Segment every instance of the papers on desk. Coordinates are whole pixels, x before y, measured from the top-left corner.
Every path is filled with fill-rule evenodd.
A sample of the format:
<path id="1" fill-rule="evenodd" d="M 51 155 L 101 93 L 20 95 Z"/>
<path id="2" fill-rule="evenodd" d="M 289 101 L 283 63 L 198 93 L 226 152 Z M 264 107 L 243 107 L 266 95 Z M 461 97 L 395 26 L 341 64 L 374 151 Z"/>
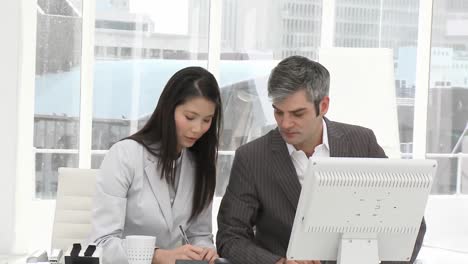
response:
<path id="1" fill-rule="evenodd" d="M 49 261 L 47 251 L 43 250 L 37 250 L 35 251 L 27 257 L 26 262 L 27 263 L 34 263 L 43 262 L 47 262 Z"/>
<path id="2" fill-rule="evenodd" d="M 37 250 L 31 254 L 26 258 L 26 263 L 50 263 L 54 264 L 56 263 L 60 263 L 61 258 L 63 253 L 61 249 L 52 249 L 49 256 L 46 250 Z"/>

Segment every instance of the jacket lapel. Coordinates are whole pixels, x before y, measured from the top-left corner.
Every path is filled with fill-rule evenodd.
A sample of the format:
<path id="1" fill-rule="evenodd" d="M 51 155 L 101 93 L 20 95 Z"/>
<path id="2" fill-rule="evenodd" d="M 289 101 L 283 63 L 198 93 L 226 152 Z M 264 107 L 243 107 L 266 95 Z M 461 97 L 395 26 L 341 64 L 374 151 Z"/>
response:
<path id="1" fill-rule="evenodd" d="M 161 176 L 158 164 L 158 159 L 151 154 L 146 152 L 145 167 L 145 173 L 154 195 L 159 205 L 166 223 L 169 229 L 172 230 L 173 226 L 173 220 L 172 209 L 170 203 L 168 185 L 165 179 L 162 179 Z"/>
<path id="2" fill-rule="evenodd" d="M 324 118 L 325 121 L 327 126 L 329 146 L 330 148 L 330 156 L 333 157 L 348 157 L 350 152 L 349 151 L 349 143 L 347 139 L 346 138 L 345 134 L 342 130 L 339 123 L 333 122 L 326 118 Z"/>
<path id="3" fill-rule="evenodd" d="M 276 177 L 287 198 L 290 202 L 294 209 L 296 209 L 298 203 L 301 190 L 301 186 L 296 172 L 285 143 L 280 134 L 277 128 L 271 132 L 270 136 L 273 160 L 271 164 L 274 177 Z"/>
<path id="4" fill-rule="evenodd" d="M 192 203 L 188 201 L 192 201 L 193 188 L 194 184 L 194 174 L 193 170 L 194 170 L 191 157 L 191 153 L 186 149 L 182 155 L 182 159 L 178 186 L 174 202 L 172 209 L 174 220 L 177 222 L 181 221 L 176 218 L 182 214 L 191 214 L 191 209 Z"/>

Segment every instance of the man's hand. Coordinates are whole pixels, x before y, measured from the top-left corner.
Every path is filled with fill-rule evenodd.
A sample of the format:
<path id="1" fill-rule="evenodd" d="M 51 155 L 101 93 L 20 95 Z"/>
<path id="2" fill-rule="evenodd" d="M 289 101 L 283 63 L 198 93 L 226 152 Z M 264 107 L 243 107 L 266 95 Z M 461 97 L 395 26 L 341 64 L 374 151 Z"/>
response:
<path id="1" fill-rule="evenodd" d="M 187 260 L 202 260 L 201 254 L 205 251 L 203 248 L 191 245 L 185 245 L 172 250 L 157 249 L 154 253 L 152 264 L 175 264 L 176 259 Z"/>
<path id="2" fill-rule="evenodd" d="M 216 250 L 215 250 L 211 248 L 203 248 L 203 250 L 200 255 L 200 258 L 201 256 L 202 260 L 206 260 L 209 261 L 209 264 L 214 264 L 214 261 L 218 258 L 219 258 L 218 254 L 217 254 Z"/>
<path id="3" fill-rule="evenodd" d="M 306 261 L 302 260 L 300 261 L 288 260 L 284 258 L 282 258 L 275 263 L 277 264 L 320 264 L 320 261 L 316 260 L 308 260 Z"/>

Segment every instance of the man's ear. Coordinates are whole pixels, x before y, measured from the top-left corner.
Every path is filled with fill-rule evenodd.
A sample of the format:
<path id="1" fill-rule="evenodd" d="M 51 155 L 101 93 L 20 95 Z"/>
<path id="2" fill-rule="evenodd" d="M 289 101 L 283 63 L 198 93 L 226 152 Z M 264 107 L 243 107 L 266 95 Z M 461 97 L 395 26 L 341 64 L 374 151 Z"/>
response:
<path id="1" fill-rule="evenodd" d="M 320 113 L 320 114 L 322 117 L 328 112 L 330 99 L 329 96 L 325 96 L 321 101 L 319 105 Z"/>

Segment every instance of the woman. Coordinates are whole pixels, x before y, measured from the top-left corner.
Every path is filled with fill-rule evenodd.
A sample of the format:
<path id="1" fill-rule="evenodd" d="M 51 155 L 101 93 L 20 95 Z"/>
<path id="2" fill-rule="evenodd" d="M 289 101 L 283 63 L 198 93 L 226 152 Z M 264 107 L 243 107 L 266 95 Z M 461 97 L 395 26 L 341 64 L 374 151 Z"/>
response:
<path id="1" fill-rule="evenodd" d="M 128 263 L 123 238 L 128 235 L 141 235 L 156 236 L 156 248 L 153 258 L 152 264 L 174 264 L 176 259 L 209 260 L 211 264 L 218 257 L 214 248 L 211 230 L 211 204 L 215 188 L 216 161 L 221 118 L 221 101 L 219 87 L 213 75 L 201 67 L 188 67 L 179 71 L 172 76 L 164 88 L 154 112 L 144 127 L 136 133 L 113 145 L 103 161 L 97 180 L 97 190 L 92 217 L 92 241 L 103 247 L 103 263 Z M 182 245 L 181 226 L 187 235 L 190 244 Z"/>

